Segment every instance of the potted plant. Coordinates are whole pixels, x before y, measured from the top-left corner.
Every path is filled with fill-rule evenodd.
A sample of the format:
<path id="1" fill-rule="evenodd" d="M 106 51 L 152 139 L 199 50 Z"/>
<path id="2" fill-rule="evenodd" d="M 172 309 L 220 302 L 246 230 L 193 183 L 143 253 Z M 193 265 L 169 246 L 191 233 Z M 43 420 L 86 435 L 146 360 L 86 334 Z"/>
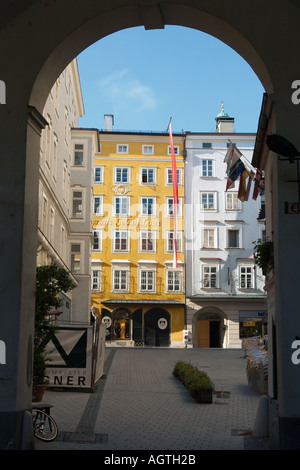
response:
<path id="1" fill-rule="evenodd" d="M 270 240 L 263 241 L 262 239 L 259 239 L 255 242 L 253 242 L 254 246 L 254 255 L 255 263 L 261 268 L 264 275 L 266 275 L 273 270 L 274 266 L 274 251 L 273 242 Z"/>
<path id="2" fill-rule="evenodd" d="M 45 377 L 45 373 L 47 365 L 47 359 L 48 353 L 46 349 L 47 344 L 54 335 L 56 331 L 56 326 L 53 321 L 48 315 L 52 308 L 58 309 L 62 304 L 62 299 L 57 295 L 61 292 L 67 292 L 74 288 L 75 286 L 65 269 L 54 264 L 37 267 L 36 272 L 36 291 L 35 314 L 34 346 L 33 369 L 33 401 L 41 401 L 45 389 L 47 385 L 47 381 Z"/>

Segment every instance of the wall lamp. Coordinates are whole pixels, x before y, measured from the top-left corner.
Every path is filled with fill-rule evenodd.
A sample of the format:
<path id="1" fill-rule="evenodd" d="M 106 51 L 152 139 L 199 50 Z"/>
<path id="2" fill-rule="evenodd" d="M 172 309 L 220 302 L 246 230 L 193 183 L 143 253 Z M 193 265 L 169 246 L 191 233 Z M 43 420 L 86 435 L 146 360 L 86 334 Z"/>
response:
<path id="1" fill-rule="evenodd" d="M 298 187 L 298 202 L 296 211 L 293 203 L 292 206 L 293 211 L 289 212 L 288 207 L 289 204 L 286 201 L 285 206 L 285 213 L 295 213 L 300 214 L 300 176 L 299 161 L 300 153 L 293 144 L 283 137 L 277 134 L 267 136 L 266 143 L 270 150 L 278 154 L 280 160 L 284 160 L 293 163 L 297 160 L 297 179 L 286 181 L 292 183 L 297 183 Z"/>
<path id="2" fill-rule="evenodd" d="M 270 150 L 276 153 L 282 157 L 286 157 L 283 159 L 288 159 L 291 164 L 300 157 L 300 153 L 293 144 L 283 137 L 277 134 L 267 136 L 266 143 Z"/>

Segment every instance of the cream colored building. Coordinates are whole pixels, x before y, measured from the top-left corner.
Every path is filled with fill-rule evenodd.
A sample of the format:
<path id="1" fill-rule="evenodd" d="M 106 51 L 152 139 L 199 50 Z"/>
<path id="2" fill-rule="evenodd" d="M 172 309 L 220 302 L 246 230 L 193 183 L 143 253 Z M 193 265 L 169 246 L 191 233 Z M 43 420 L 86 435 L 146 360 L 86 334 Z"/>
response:
<path id="1" fill-rule="evenodd" d="M 84 109 L 77 64 L 74 59 L 58 78 L 51 90 L 43 112 L 47 124 L 42 133 L 40 149 L 39 184 L 38 250 L 37 261 L 38 265 L 55 263 L 70 272 L 76 287 L 72 292 L 62 295 L 64 299 L 61 309 L 63 313 L 59 317 L 60 321 L 86 322 L 90 321 L 90 265 L 89 261 L 92 237 L 91 224 L 91 183 L 93 152 L 97 150 L 95 135 L 96 131 L 90 130 L 82 132 L 77 130 L 79 118 L 84 114 Z"/>

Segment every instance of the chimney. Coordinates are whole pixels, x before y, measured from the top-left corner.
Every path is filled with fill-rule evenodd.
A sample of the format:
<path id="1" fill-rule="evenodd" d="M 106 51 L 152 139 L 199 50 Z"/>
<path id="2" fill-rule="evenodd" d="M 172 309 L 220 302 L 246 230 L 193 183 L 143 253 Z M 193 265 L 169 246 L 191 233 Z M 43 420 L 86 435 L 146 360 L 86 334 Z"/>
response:
<path id="1" fill-rule="evenodd" d="M 113 130 L 114 120 L 114 116 L 111 114 L 107 114 L 105 115 L 104 116 L 104 130 L 107 131 L 111 131 Z"/>

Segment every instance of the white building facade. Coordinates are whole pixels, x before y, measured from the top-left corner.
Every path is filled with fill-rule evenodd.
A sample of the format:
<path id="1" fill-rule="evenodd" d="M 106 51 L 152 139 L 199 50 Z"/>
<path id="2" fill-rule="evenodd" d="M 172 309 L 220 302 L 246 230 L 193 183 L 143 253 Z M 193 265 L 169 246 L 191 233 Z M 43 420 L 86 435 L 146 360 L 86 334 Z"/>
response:
<path id="1" fill-rule="evenodd" d="M 90 300 L 90 257 L 92 242 L 92 215 L 91 202 L 92 198 L 93 156 L 98 144 L 97 132 L 93 130 L 81 131 L 77 130 L 79 119 L 84 113 L 84 108 L 76 58 L 69 65 L 58 78 L 52 88 L 43 111 L 43 116 L 47 123 L 42 133 L 40 144 L 38 240 L 39 244 L 36 264 L 41 265 L 54 263 L 68 271 L 76 286 L 71 292 L 61 294 L 63 301 L 58 322 L 89 322 L 91 309 Z"/>
<path id="2" fill-rule="evenodd" d="M 99 144 L 98 131 L 94 129 L 83 129 L 73 128 L 71 131 L 72 157 L 70 175 L 70 213 L 69 217 L 70 229 L 69 241 L 70 257 L 70 269 L 77 282 L 77 288 L 72 291 L 72 322 L 81 322 L 88 323 L 93 319 L 92 315 L 91 300 L 91 279 L 92 275 L 91 266 L 91 255 L 93 243 L 93 193 L 94 171 L 94 154 L 99 150 Z"/>
<path id="3" fill-rule="evenodd" d="M 226 191 L 227 176 L 226 172 L 227 166 L 224 160 L 230 141 L 235 144 L 242 154 L 245 162 L 251 162 L 256 135 L 235 133 L 233 127 L 235 120 L 222 111 L 216 118 L 216 133 L 186 133 L 185 185 L 185 238 L 187 327 L 193 347 L 209 347 L 240 348 L 243 338 L 251 336 L 263 336 L 267 334 L 264 277 L 259 267 L 255 265 L 253 254 L 254 248 L 253 242 L 265 237 L 265 220 L 259 217 L 263 203 L 260 196 L 254 201 L 251 191 L 248 201 L 241 202 L 238 198 L 238 180 L 234 188 Z"/>

